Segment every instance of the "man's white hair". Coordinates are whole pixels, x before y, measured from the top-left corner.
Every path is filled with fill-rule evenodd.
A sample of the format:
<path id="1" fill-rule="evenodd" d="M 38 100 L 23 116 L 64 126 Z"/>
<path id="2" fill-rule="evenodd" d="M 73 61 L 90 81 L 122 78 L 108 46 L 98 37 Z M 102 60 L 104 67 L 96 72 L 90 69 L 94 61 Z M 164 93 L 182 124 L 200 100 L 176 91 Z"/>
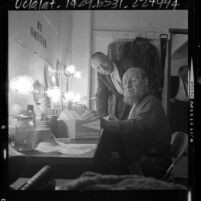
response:
<path id="1" fill-rule="evenodd" d="M 133 67 L 131 68 L 130 68 L 125 72 L 123 76 L 123 80 L 128 80 L 131 76 L 135 75 L 136 76 L 137 74 L 137 77 L 140 76 L 140 78 L 144 80 L 145 79 L 147 78 L 147 75 L 143 68 L 137 67 Z"/>

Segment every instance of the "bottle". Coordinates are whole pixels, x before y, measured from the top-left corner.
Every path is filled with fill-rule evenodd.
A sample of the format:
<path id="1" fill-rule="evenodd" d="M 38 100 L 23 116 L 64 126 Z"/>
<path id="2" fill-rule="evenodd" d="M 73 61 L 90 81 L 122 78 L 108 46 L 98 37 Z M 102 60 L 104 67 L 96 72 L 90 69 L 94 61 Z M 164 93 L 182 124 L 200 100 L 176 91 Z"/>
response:
<path id="1" fill-rule="evenodd" d="M 14 139 L 15 147 L 18 151 L 26 151 L 34 149 L 33 144 L 35 136 L 34 133 L 34 129 L 35 129 L 33 121 L 32 116 L 19 115 L 17 118 L 17 123 L 16 123 Z"/>
<path id="2" fill-rule="evenodd" d="M 32 105 L 27 105 L 27 110 L 32 118 L 34 125 L 36 125 L 36 113 L 34 111 L 34 106 Z"/>

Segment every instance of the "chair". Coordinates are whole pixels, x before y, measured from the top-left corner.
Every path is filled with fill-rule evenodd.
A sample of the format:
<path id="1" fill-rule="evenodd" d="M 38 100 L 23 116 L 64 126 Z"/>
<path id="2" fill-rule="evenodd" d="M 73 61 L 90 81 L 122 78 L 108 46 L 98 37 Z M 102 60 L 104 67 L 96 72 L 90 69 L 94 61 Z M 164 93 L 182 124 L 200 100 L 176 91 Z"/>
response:
<path id="1" fill-rule="evenodd" d="M 165 174 L 162 178 L 162 180 L 173 181 L 174 181 L 174 175 L 173 173 L 174 167 L 178 161 L 179 161 L 186 150 L 188 145 L 188 135 L 185 133 L 178 131 L 177 131 L 172 134 L 171 144 L 172 162 L 168 168 Z"/>

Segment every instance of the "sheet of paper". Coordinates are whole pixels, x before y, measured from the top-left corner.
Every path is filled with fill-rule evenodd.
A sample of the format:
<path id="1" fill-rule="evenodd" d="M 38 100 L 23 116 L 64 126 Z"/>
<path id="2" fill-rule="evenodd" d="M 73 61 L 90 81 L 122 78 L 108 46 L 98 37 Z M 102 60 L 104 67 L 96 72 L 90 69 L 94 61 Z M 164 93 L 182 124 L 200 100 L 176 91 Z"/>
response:
<path id="1" fill-rule="evenodd" d="M 67 144 L 60 142 L 59 141 L 57 145 L 50 143 L 52 142 L 42 142 L 38 144 L 38 145 L 35 149 L 35 150 L 46 153 L 53 152 L 58 152 L 62 154 L 72 155 L 81 155 L 85 153 L 89 152 L 95 149 L 97 145 L 95 144 Z"/>
<path id="2" fill-rule="evenodd" d="M 24 155 L 14 149 L 10 144 L 8 147 L 9 148 L 8 151 L 9 157 L 14 156 L 15 156 Z"/>
<path id="3" fill-rule="evenodd" d="M 88 123 L 82 124 L 82 126 L 90 128 L 97 130 L 100 130 L 100 120 L 96 120 L 98 121 L 93 121 Z"/>

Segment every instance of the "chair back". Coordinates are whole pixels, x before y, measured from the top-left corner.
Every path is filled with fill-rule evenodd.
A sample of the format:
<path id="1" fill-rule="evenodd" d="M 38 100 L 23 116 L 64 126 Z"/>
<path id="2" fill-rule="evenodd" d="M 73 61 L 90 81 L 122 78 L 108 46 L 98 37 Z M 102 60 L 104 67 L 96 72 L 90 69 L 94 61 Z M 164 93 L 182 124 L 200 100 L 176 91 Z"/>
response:
<path id="1" fill-rule="evenodd" d="M 178 131 L 177 131 L 172 134 L 171 144 L 171 148 L 172 158 L 173 158 L 172 162 L 168 168 L 166 172 L 162 178 L 162 180 L 170 181 L 174 181 L 174 177 L 173 172 L 174 166 L 184 153 L 187 148 L 188 144 L 188 135 L 185 133 Z"/>
<path id="2" fill-rule="evenodd" d="M 171 147 L 171 151 L 173 159 L 174 157 L 174 162 L 176 162 L 183 154 L 187 148 L 188 142 L 188 136 L 187 134 L 183 132 L 177 131 L 172 134 Z"/>

